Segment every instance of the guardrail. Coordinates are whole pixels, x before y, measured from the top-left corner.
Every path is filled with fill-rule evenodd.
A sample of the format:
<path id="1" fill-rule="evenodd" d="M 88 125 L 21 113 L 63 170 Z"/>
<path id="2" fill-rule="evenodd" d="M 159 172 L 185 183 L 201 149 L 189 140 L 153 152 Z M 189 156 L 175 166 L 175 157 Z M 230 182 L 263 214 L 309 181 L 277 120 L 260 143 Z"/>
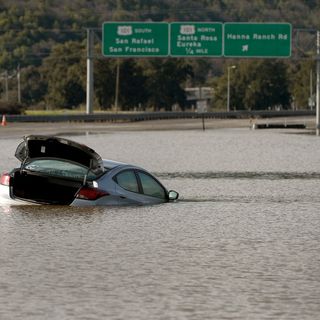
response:
<path id="1" fill-rule="evenodd" d="M 301 110 L 297 111 L 287 110 L 281 111 L 242 111 L 220 112 L 208 112 L 204 113 L 190 112 L 154 112 L 132 113 L 106 113 L 84 114 L 74 114 L 52 115 L 14 115 L 6 114 L 6 120 L 9 122 L 129 122 L 155 120 L 176 119 L 202 119 L 222 119 L 253 118 L 269 118 L 280 117 L 303 116 L 315 116 L 315 111 L 309 110 Z"/>

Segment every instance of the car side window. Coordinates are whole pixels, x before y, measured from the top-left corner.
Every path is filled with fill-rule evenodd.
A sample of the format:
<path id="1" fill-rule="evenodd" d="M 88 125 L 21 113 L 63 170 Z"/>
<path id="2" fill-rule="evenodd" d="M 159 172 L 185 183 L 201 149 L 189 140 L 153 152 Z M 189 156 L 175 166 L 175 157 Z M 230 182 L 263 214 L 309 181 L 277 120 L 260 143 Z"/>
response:
<path id="1" fill-rule="evenodd" d="M 134 171 L 130 170 L 125 170 L 127 171 L 120 172 L 116 177 L 116 182 L 123 188 L 129 191 L 138 193 L 139 192 L 139 188 L 136 177 Z"/>
<path id="2" fill-rule="evenodd" d="M 166 199 L 166 193 L 164 189 L 154 178 L 147 174 L 138 171 L 138 173 L 141 183 L 143 191 L 144 194 L 149 196 L 156 197 L 162 199 Z"/>

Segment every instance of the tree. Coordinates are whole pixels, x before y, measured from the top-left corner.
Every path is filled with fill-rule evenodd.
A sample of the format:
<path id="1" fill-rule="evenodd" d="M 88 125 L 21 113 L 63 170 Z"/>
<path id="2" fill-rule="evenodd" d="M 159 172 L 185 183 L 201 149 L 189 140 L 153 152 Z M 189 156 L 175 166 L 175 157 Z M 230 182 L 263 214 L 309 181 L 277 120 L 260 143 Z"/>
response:
<path id="1" fill-rule="evenodd" d="M 244 61 L 240 63 L 230 77 L 230 102 L 230 106 L 238 110 L 259 110 L 272 109 L 280 107 L 287 110 L 290 107 L 291 97 L 289 90 L 289 83 L 287 73 L 287 67 L 283 62 L 276 60 L 269 60 Z M 226 105 L 227 79 L 227 66 L 226 71 L 219 81 L 215 81 L 215 104 L 220 108 Z"/>
<path id="2" fill-rule="evenodd" d="M 291 66 L 289 70 L 290 77 L 290 90 L 294 98 L 294 103 L 296 108 L 306 109 L 308 107 L 310 95 L 310 88 L 311 80 L 312 78 L 313 85 L 312 92 L 315 96 L 315 85 L 316 81 L 315 68 L 315 61 L 303 61 Z"/>
<path id="3" fill-rule="evenodd" d="M 148 95 L 146 90 L 146 77 L 144 76 L 142 67 L 132 59 L 103 59 L 96 61 L 95 68 L 94 82 L 95 84 L 95 94 L 99 104 L 102 109 L 108 109 L 115 104 L 116 79 L 117 65 L 119 62 L 119 105 L 122 110 L 130 110 L 136 107 L 145 105 L 148 99 Z"/>
<path id="4" fill-rule="evenodd" d="M 104 109 L 110 108 L 114 104 L 115 98 L 115 91 L 117 62 L 119 65 L 119 104 L 122 110 L 131 110 L 136 107 L 160 109 L 170 110 L 174 104 L 179 104 L 181 108 L 184 108 L 186 99 L 184 88 L 184 84 L 188 77 L 192 75 L 192 67 L 182 59 L 104 59 L 96 62 L 95 69 L 95 92 L 98 103 Z"/>
<path id="5" fill-rule="evenodd" d="M 278 60 L 260 60 L 251 63 L 248 75 L 246 88 L 243 100 L 246 109 L 252 109 L 259 110 L 272 109 L 280 107 L 287 110 L 290 106 L 291 98 L 289 91 L 289 83 L 287 75 L 287 69 L 286 65 Z"/>
<path id="6" fill-rule="evenodd" d="M 115 98 L 115 94 L 116 64 L 116 60 L 110 59 L 100 59 L 95 61 L 94 66 L 94 86 L 95 94 L 97 101 L 99 105 L 102 109 L 106 109 L 110 108 L 114 104 Z"/>
<path id="7" fill-rule="evenodd" d="M 148 60 L 144 60 L 143 62 L 144 73 L 147 79 L 146 89 L 150 97 L 148 101 L 148 105 L 156 110 L 164 109 L 166 110 L 170 110 L 174 104 L 178 104 L 183 110 L 185 106 L 186 98 L 184 89 L 184 85 L 188 77 L 193 75 L 192 67 L 183 59 L 152 59 Z"/>
<path id="8" fill-rule="evenodd" d="M 21 85 L 22 97 L 22 101 L 28 105 L 33 105 L 37 104 L 43 100 L 47 90 L 47 84 L 40 72 L 39 68 L 33 66 L 29 66 L 21 70 Z"/>
<path id="9" fill-rule="evenodd" d="M 144 75 L 142 66 L 137 63 L 132 59 L 124 59 L 120 65 L 120 76 L 119 101 L 121 106 L 123 110 L 127 110 L 135 108 L 135 107 L 144 106 L 148 100 L 150 94 L 145 89 L 147 85 L 147 77 Z"/>
<path id="10" fill-rule="evenodd" d="M 44 60 L 44 64 L 42 68 L 42 73 L 48 84 L 48 91 L 46 98 L 47 103 L 55 107 L 64 108 L 70 108 L 75 107 L 84 102 L 85 98 L 86 68 L 84 47 L 78 42 L 74 42 L 70 41 L 63 44 L 56 45 L 53 49 L 49 57 Z"/>
<path id="11" fill-rule="evenodd" d="M 31 78 L 22 94 L 28 103 L 35 103 L 44 96 L 43 90 L 47 90 L 46 99 L 52 104 L 70 108 L 84 100 L 85 77 L 85 67 L 82 62 L 71 62 L 55 53 L 58 44 L 62 44 L 66 51 L 70 41 L 80 47 L 86 36 L 85 27 L 101 28 L 101 21 L 194 21 L 291 22 L 294 29 L 305 28 L 319 30 L 320 0 L 259 0 L 255 1 L 245 0 L 162 0 L 160 4 L 158 0 L 78 0 L 71 1 L 39 0 L 1 0 L 0 21 L 0 74 L 6 71 L 12 74 L 19 64 L 25 74 L 30 71 Z M 223 59 L 198 59 L 188 60 L 189 67 L 180 74 L 173 65 L 177 62 L 178 68 L 186 68 L 175 60 L 171 63 L 161 60 L 156 62 L 126 59 L 120 61 L 120 92 L 119 101 L 124 109 L 131 109 L 140 103 L 158 108 L 170 108 L 172 102 L 184 105 L 184 94 L 182 90 L 186 79 L 191 79 L 190 85 L 199 86 L 206 84 L 209 73 L 219 76 L 223 70 Z M 266 69 L 256 61 L 248 60 L 239 62 L 237 69 L 231 72 L 231 106 L 238 109 L 275 107 L 279 105 L 286 109 L 290 103 L 289 88 L 297 106 L 304 109 L 308 103 L 310 70 L 308 63 L 288 60 L 290 79 L 289 87 L 286 72 L 281 65 L 266 65 Z M 103 64 L 100 77 L 100 70 L 95 70 L 95 91 L 98 102 L 105 108 L 110 107 L 114 102 L 114 92 L 116 63 L 112 60 Z M 215 86 L 215 107 L 226 108 L 227 75 L 222 76 L 217 79 Z M 308 57 L 315 55 L 314 47 L 306 47 L 302 42 L 300 49 L 305 53 L 310 50 Z M 262 79 L 260 74 L 269 74 L 269 79 Z M 41 88 L 37 86 L 37 79 L 41 79 Z M 275 74 L 269 73 L 268 68 L 276 70 Z M 294 52 L 299 50 L 293 40 Z M 39 67 L 32 71 L 27 68 L 32 66 Z M 279 81 L 275 76 L 280 70 Z M 301 38 L 309 41 L 309 35 Z M 53 62 L 49 62 L 52 56 L 57 63 Z M 189 75 L 193 68 L 194 76 Z M 105 71 L 106 79 L 102 77 Z M 279 82 L 283 80 L 284 86 Z M 75 80 L 70 75 L 74 74 Z"/>

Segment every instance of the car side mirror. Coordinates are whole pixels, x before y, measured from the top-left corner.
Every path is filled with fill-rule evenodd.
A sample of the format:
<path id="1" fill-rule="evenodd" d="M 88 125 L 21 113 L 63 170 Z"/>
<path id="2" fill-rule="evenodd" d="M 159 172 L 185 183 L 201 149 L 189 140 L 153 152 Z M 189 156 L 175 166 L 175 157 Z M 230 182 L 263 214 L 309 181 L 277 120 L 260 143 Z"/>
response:
<path id="1" fill-rule="evenodd" d="M 179 193 L 173 190 L 170 190 L 168 193 L 169 200 L 173 201 L 178 199 L 179 195 Z"/>

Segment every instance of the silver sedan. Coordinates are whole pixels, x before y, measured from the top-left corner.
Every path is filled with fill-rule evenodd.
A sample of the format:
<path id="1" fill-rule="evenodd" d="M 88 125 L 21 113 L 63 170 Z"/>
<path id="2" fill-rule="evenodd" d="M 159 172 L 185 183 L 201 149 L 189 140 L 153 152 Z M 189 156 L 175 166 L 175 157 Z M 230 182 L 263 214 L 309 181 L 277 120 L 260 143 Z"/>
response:
<path id="1" fill-rule="evenodd" d="M 0 204 L 46 204 L 79 206 L 98 205 L 144 205 L 157 204 L 177 200 L 179 195 L 175 190 L 168 191 L 157 178 L 147 171 L 137 166 L 109 160 L 104 160 L 93 150 L 86 146 L 67 139 L 51 136 L 32 135 L 27 137 L 18 145 L 15 155 L 21 162 L 20 168 L 14 168 L 11 172 L 2 174 L 0 181 Z"/>

